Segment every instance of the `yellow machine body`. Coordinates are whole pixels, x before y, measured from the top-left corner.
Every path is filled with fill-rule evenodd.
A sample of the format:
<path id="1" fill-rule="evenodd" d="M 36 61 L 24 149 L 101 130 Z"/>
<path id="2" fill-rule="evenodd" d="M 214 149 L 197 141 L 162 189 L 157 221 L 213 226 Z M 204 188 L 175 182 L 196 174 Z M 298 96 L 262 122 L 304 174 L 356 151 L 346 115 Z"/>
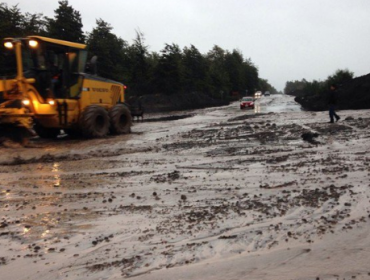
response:
<path id="1" fill-rule="evenodd" d="M 0 124 L 12 124 L 31 128 L 33 121 L 45 129 L 51 128 L 56 129 L 79 129 L 81 125 L 81 118 L 85 109 L 90 106 L 104 108 L 108 114 L 113 107 L 125 101 L 124 84 L 91 74 L 85 74 L 87 56 L 86 45 L 82 44 L 38 36 L 31 36 L 24 38 L 4 38 L 4 49 L 8 56 L 4 58 L 2 67 L 8 67 L 10 74 L 3 70 L 0 74 Z M 126 116 L 129 122 L 131 122 L 130 116 Z"/>

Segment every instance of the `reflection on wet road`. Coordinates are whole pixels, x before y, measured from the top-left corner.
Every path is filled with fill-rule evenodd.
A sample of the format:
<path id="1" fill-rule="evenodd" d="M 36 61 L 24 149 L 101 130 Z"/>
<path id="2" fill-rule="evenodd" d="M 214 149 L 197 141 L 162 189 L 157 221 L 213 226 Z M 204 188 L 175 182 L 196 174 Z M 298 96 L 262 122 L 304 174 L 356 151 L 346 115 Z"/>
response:
<path id="1" fill-rule="evenodd" d="M 272 112 L 276 113 L 289 112 L 296 112 L 301 111 L 301 109 L 300 105 L 295 102 L 293 101 L 295 100 L 286 100 L 286 97 L 283 95 L 273 95 L 271 96 L 264 96 L 256 100 L 255 107 L 255 113 L 267 113 Z"/>
<path id="2" fill-rule="evenodd" d="M 257 114 L 262 113 L 267 113 L 272 112 L 276 113 L 291 112 L 297 112 L 301 111 L 301 109 L 300 105 L 295 102 L 291 99 L 293 98 L 287 99 L 287 97 L 283 95 L 273 95 L 271 96 L 263 96 L 260 98 L 255 99 L 254 105 L 254 110 L 246 109 L 242 109 L 245 113 L 249 113 L 253 112 Z"/>
<path id="3" fill-rule="evenodd" d="M 59 187 L 61 182 L 61 178 L 59 172 L 59 163 L 54 163 L 53 165 L 52 172 L 54 175 L 54 185 L 55 187 Z"/>

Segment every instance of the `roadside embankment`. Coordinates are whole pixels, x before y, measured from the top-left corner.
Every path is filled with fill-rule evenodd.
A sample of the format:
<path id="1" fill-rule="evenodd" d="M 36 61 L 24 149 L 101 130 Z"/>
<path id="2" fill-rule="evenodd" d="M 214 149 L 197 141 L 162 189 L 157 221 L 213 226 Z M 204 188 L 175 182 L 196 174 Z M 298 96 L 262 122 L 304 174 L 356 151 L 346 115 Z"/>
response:
<path id="1" fill-rule="evenodd" d="M 337 109 L 343 110 L 354 109 L 370 109 L 370 74 L 368 74 L 354 79 L 338 87 L 338 100 Z M 299 103 L 304 109 L 312 111 L 322 111 L 327 109 L 327 102 L 325 94 L 323 95 L 316 95 L 304 94 L 300 93 L 296 96 L 295 101 Z"/>

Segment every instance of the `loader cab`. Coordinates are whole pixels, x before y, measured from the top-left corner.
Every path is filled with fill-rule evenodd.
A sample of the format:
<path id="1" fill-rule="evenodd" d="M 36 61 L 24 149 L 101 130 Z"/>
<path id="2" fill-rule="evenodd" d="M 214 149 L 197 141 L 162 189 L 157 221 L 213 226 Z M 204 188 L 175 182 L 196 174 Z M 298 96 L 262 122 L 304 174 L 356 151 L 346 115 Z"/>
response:
<path id="1" fill-rule="evenodd" d="M 82 78 L 79 73 L 83 72 L 86 63 L 87 55 L 87 51 L 83 49 L 70 46 L 71 43 L 57 40 L 39 37 L 32 37 L 30 40 L 37 42 L 37 46 L 30 48 L 32 64 L 34 65 L 33 71 L 36 81 L 35 87 L 40 94 L 45 100 L 50 98 L 57 99 L 63 99 L 78 98 L 79 96 L 82 83 Z"/>
<path id="2" fill-rule="evenodd" d="M 83 77 L 78 74 L 84 72 L 87 56 L 86 45 L 38 36 L 31 36 L 26 38 L 16 39 L 10 38 L 5 40 L 1 50 L 0 62 L 1 66 L 0 75 L 1 78 L 12 79 L 19 77 L 19 68 L 22 68 L 21 77 L 35 79 L 34 85 L 41 99 L 40 102 L 45 104 L 48 99 L 73 99 L 79 97 Z M 17 59 L 16 45 L 20 45 L 21 53 Z"/>

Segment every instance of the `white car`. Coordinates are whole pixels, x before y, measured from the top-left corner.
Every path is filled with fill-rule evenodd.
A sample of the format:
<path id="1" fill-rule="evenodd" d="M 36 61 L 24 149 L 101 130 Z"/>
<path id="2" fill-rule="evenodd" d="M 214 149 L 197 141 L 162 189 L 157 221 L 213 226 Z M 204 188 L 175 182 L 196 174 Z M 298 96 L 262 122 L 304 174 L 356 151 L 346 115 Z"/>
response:
<path id="1" fill-rule="evenodd" d="M 261 98 L 262 94 L 262 92 L 261 91 L 257 91 L 254 96 L 256 99 L 259 98 Z"/>

